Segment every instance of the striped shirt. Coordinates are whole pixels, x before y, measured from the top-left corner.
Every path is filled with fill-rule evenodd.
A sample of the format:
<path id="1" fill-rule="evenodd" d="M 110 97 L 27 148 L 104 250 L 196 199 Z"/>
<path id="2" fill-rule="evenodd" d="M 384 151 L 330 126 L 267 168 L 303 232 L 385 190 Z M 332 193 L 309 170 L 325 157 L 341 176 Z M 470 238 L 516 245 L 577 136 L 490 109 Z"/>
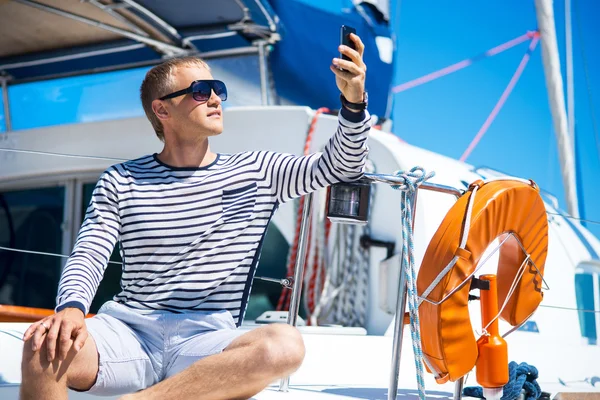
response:
<path id="1" fill-rule="evenodd" d="M 112 166 L 101 175 L 94 191 L 75 245 L 61 276 L 57 299 L 57 311 L 75 306 L 87 314 L 115 244 L 119 242 L 123 263 L 122 268 L 121 291 L 113 299 L 141 312 L 157 310 L 180 312 L 229 310 L 239 326 L 244 315 L 267 226 L 273 214 L 280 204 L 337 182 L 356 180 L 362 176 L 368 149 L 366 142 L 370 126 L 369 113 L 353 114 L 343 109 L 336 132 L 330 139 L 322 152 L 306 156 L 297 156 L 266 151 L 250 151 L 231 155 L 219 154 L 212 164 L 197 168 L 175 168 L 162 163 L 155 154 Z"/>

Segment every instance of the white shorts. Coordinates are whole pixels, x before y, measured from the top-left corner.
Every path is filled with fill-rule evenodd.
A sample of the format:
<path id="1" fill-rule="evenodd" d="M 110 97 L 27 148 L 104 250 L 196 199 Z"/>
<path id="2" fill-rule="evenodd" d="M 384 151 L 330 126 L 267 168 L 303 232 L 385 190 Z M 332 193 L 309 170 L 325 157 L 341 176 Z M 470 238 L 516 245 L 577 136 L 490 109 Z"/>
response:
<path id="1" fill-rule="evenodd" d="M 233 340 L 246 332 L 237 328 L 231 314 L 227 311 L 182 313 L 157 312 L 142 314 L 129 307 L 113 301 L 109 301 L 103 305 L 96 316 L 86 320 L 87 329 L 97 345 L 99 360 L 99 370 L 95 384 L 87 393 L 109 396 L 135 392 L 151 386 L 181 371 L 200 359 L 222 352 Z"/>

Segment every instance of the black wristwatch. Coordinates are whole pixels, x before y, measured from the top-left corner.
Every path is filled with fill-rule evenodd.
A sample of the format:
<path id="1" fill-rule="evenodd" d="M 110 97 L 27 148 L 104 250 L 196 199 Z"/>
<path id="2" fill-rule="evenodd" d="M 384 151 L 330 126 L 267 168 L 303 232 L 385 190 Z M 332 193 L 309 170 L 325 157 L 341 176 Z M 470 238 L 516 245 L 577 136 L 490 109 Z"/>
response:
<path id="1" fill-rule="evenodd" d="M 365 91 L 363 94 L 363 101 L 359 103 L 353 103 L 348 101 L 343 94 L 340 94 L 340 98 L 342 105 L 346 108 L 350 110 L 357 111 L 362 111 L 366 109 L 368 105 L 368 93 Z"/>

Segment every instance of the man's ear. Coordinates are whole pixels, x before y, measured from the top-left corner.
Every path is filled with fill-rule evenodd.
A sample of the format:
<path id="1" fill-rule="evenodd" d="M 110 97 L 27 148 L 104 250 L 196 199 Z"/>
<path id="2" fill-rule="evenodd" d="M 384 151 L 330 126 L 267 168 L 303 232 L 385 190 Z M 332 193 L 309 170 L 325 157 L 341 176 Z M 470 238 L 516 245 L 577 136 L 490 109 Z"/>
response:
<path id="1" fill-rule="evenodd" d="M 159 119 L 164 120 L 168 119 L 169 117 L 169 113 L 168 111 L 161 100 L 154 100 L 152 103 L 152 108 L 155 114 Z"/>

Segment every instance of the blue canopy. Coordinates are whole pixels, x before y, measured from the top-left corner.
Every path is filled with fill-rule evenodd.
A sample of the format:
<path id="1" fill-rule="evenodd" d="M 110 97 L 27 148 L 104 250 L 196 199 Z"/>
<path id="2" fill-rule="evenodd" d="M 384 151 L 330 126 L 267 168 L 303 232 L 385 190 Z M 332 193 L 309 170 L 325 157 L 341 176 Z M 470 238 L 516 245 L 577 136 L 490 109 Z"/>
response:
<path id="1" fill-rule="evenodd" d="M 317 107 L 339 108 L 339 92 L 329 68 L 332 58 L 338 55 L 339 27 L 343 24 L 354 26 L 366 45 L 365 59 L 368 65 L 367 88 L 370 93 L 370 110 L 380 115 L 385 115 L 393 68 L 390 58 L 382 62 L 381 37 L 391 42 L 391 31 L 383 14 L 370 4 L 355 4 L 350 0 L 321 1 L 311 0 L 146 0 L 57 0 L 43 3 L 31 0 L 15 0 L 0 3 L 0 73 L 8 78 L 8 84 L 26 81 L 136 67 L 156 64 L 167 57 L 195 54 L 206 58 L 258 53 L 258 42 L 268 43 L 272 51 L 268 62 L 277 95 L 294 103 Z"/>

